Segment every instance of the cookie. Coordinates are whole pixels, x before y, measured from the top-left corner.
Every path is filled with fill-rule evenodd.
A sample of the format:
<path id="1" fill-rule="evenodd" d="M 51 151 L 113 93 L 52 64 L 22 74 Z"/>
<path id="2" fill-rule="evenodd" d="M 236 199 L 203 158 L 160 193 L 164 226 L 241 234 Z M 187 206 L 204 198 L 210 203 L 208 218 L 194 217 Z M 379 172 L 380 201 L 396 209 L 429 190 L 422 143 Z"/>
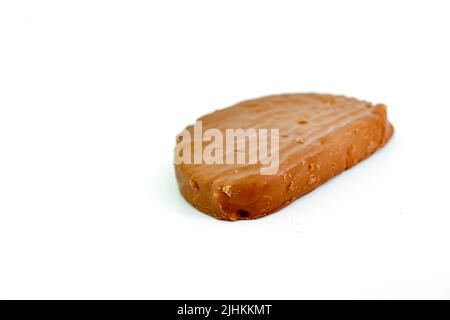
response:
<path id="1" fill-rule="evenodd" d="M 180 191 L 186 200 L 199 210 L 219 219 L 228 220 L 253 219 L 273 213 L 313 190 L 331 178 L 368 157 L 388 142 L 393 133 L 393 126 L 388 122 L 386 108 L 383 104 L 376 105 L 363 101 L 342 96 L 315 94 L 283 94 L 245 101 L 224 109 L 203 116 L 193 125 L 189 126 L 178 135 L 175 151 L 175 171 Z"/>

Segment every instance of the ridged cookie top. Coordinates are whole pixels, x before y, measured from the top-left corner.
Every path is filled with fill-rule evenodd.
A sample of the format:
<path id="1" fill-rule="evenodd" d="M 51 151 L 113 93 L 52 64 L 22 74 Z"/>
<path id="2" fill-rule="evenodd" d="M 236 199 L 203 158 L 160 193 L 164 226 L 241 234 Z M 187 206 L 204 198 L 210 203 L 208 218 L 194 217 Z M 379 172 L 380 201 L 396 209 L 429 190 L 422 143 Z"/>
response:
<path id="1" fill-rule="evenodd" d="M 226 129 L 279 129 L 279 154 L 280 168 L 285 168 L 291 165 L 289 160 L 291 155 L 304 153 L 305 157 L 324 141 L 320 140 L 334 131 L 360 118 L 374 116 L 379 112 L 384 110 L 383 106 L 375 108 L 368 102 L 342 96 L 338 96 L 314 94 L 286 94 L 270 96 L 245 101 L 224 109 L 216 111 L 198 119 L 202 121 L 203 129 L 216 128 L 224 133 Z M 193 176 L 202 176 L 216 182 L 223 178 L 229 181 L 240 179 L 260 173 L 261 164 L 256 164 L 181 164 L 183 170 Z M 190 125 L 187 129 L 192 132 L 194 127 Z M 247 150 L 247 152 L 254 152 L 257 150 Z"/>

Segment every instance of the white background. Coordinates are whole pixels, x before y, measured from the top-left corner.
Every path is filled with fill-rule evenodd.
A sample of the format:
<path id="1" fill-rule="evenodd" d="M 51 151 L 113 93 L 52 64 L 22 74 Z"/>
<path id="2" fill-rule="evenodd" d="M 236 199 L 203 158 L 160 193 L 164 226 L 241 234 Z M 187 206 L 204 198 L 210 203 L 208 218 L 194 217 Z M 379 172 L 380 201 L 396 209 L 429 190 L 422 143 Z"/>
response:
<path id="1" fill-rule="evenodd" d="M 267 298 L 450 298 L 450 210 L 449 200 L 450 76 L 449 1 L 193 1 L 2 1 L 0 5 L 0 298 Z M 220 222 L 195 210 L 179 195 L 171 163 L 176 134 L 203 114 L 248 98 L 283 92 L 316 92 L 342 94 L 386 104 L 396 132 L 391 142 L 377 154 L 274 215 L 252 222 Z"/>

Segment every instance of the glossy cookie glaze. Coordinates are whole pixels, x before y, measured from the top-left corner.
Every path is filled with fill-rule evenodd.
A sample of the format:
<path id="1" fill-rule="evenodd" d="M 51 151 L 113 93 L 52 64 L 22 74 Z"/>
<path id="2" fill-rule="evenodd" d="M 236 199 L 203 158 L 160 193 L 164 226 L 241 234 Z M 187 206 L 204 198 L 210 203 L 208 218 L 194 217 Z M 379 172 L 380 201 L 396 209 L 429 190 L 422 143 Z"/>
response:
<path id="1" fill-rule="evenodd" d="M 219 219 L 229 220 L 252 219 L 264 216 L 274 212 L 314 189 L 326 181 L 368 157 L 387 143 L 393 133 L 393 127 L 387 120 L 386 107 L 342 96 L 315 94 L 283 94 L 245 101 L 201 117 L 203 129 L 216 128 L 223 132 L 227 129 L 274 128 L 279 129 L 279 164 L 278 173 L 271 175 L 261 175 L 261 164 L 175 164 L 175 171 L 181 193 L 187 201 L 200 210 Z M 193 125 L 186 128 L 189 132 L 193 132 Z"/>

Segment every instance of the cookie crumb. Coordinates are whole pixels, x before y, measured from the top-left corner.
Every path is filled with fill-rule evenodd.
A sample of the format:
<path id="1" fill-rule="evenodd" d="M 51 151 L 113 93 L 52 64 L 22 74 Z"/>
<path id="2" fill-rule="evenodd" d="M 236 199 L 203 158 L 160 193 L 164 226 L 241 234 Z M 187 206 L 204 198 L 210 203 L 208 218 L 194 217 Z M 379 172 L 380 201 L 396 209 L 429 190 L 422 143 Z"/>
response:
<path id="1" fill-rule="evenodd" d="M 232 195 L 231 189 L 231 185 L 226 185 L 222 187 L 222 191 L 229 197 L 233 196 Z"/>
<path id="2" fill-rule="evenodd" d="M 189 182 L 190 185 L 193 190 L 199 190 L 199 187 L 196 181 L 192 179 L 190 179 Z"/>

